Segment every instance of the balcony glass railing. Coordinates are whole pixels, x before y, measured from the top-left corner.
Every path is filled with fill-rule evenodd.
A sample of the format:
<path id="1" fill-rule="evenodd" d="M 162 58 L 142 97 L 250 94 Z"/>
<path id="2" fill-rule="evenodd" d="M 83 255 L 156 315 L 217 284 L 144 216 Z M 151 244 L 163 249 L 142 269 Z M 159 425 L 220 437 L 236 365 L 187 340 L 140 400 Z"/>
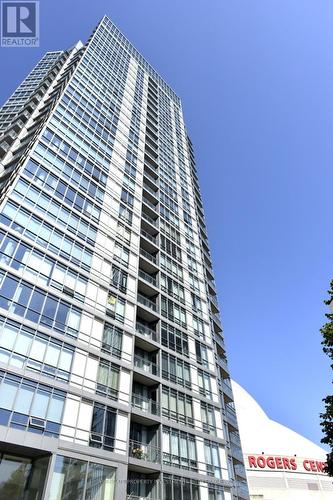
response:
<path id="1" fill-rule="evenodd" d="M 158 244 L 158 240 L 157 237 L 151 235 L 145 231 L 146 230 L 141 229 L 141 235 L 143 236 L 150 241 L 156 244 L 156 245 Z"/>
<path id="2" fill-rule="evenodd" d="M 156 257 L 145 250 L 141 248 L 140 249 L 140 254 L 152 262 L 156 264 L 157 263 L 157 259 Z"/>
<path id="3" fill-rule="evenodd" d="M 158 335 L 156 331 L 143 324 L 139 322 L 137 322 L 136 325 L 136 331 L 142 335 L 150 338 L 155 341 L 158 341 Z"/>
<path id="4" fill-rule="evenodd" d="M 149 172 L 146 171 L 148 170 L 144 170 L 144 176 L 145 176 L 150 180 L 156 185 L 158 186 L 158 179 L 153 177 Z"/>
<path id="5" fill-rule="evenodd" d="M 155 401 L 151 399 L 143 397 L 143 396 L 133 393 L 132 396 L 132 400 L 131 404 L 133 408 L 136 408 L 142 411 L 153 414 L 154 415 L 159 415 L 160 413 L 160 405 Z"/>
<path id="6" fill-rule="evenodd" d="M 158 310 L 156 303 L 146 297 L 145 296 L 138 293 L 137 298 L 138 302 L 143 305 L 156 312 L 157 312 L 157 308 Z"/>
<path id="7" fill-rule="evenodd" d="M 137 441 L 131 440 L 129 442 L 129 456 L 141 460 L 153 462 L 160 463 L 161 459 L 161 451 L 158 447 L 148 444 Z"/>
<path id="8" fill-rule="evenodd" d="M 140 369 L 141 370 L 154 375 L 157 375 L 157 364 L 145 358 L 140 357 L 142 356 L 135 355 L 134 358 L 134 366 Z"/>
<path id="9" fill-rule="evenodd" d="M 155 227 L 158 227 L 158 224 L 157 220 L 152 219 L 151 217 L 144 212 L 142 212 L 142 218 L 149 222 L 151 224 Z"/>
<path id="10" fill-rule="evenodd" d="M 226 406 L 226 415 L 234 425 L 237 425 L 237 419 L 235 409 L 227 405 Z"/>
<path id="11" fill-rule="evenodd" d="M 153 190 L 154 189 L 151 189 L 148 185 L 144 183 L 143 185 L 143 189 L 145 190 L 155 197 L 158 198 L 158 192 Z"/>
<path id="12" fill-rule="evenodd" d="M 155 286 L 157 286 L 157 282 L 156 278 L 150 275 L 144 271 L 140 269 L 139 268 L 139 273 L 138 273 L 140 278 L 141 278 L 145 281 Z"/>
<path id="13" fill-rule="evenodd" d="M 156 211 L 157 209 L 157 204 L 154 204 L 147 199 L 148 198 L 143 197 L 143 202 L 147 205 L 153 210 Z"/>

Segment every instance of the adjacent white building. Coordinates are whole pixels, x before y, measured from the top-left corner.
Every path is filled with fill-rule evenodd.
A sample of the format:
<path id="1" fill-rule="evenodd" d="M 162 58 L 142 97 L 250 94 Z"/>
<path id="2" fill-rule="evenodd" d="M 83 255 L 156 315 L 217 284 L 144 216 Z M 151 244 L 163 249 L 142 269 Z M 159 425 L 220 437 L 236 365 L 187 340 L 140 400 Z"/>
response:
<path id="1" fill-rule="evenodd" d="M 270 419 L 257 402 L 237 383 L 232 382 L 233 391 L 238 419 L 239 429 L 242 445 L 250 495 L 251 500 L 333 500 L 333 478 L 329 478 L 323 471 L 326 457 L 325 450 L 292 430 Z"/>

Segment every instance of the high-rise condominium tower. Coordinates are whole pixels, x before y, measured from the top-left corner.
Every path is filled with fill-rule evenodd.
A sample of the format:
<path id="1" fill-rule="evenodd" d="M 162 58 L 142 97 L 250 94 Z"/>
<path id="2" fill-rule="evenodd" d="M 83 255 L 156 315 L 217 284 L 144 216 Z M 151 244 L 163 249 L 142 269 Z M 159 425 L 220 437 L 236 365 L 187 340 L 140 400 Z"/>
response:
<path id="1" fill-rule="evenodd" d="M 85 46 L 80 43 L 66 51 L 47 53 L 0 111 L 0 264 L 0 499 L 103 500 L 143 499 L 160 500 L 231 500 L 248 497 L 242 458 L 200 194 L 191 142 L 187 136 L 179 98 L 120 32 L 105 16 Z"/>

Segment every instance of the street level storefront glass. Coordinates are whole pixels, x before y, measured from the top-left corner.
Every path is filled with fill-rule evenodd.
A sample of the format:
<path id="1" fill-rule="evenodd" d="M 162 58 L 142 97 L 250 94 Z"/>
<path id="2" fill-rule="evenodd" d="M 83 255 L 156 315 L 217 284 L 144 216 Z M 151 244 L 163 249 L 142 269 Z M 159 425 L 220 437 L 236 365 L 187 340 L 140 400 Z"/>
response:
<path id="1" fill-rule="evenodd" d="M 26 458 L 19 457 L 7 454 L 0 454 L 0 500 L 41 500 L 43 492 L 49 458 L 45 457 L 33 460 Z"/>
<path id="2" fill-rule="evenodd" d="M 49 500 L 114 500 L 115 469 L 101 464 L 87 462 L 71 458 L 61 456 L 57 456 L 50 490 Z"/>

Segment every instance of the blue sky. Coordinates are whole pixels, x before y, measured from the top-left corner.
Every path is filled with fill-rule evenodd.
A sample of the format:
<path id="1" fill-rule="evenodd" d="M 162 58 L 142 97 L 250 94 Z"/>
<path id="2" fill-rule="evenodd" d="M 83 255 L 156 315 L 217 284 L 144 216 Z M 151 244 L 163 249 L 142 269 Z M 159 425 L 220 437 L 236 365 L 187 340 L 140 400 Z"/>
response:
<path id="1" fill-rule="evenodd" d="M 252 394 L 273 419 L 287 425 L 318 443 L 321 438 L 318 413 L 322 410 L 321 398 L 331 391 L 329 361 L 321 352 L 319 329 L 324 321 L 326 291 L 333 275 L 332 268 L 333 237 L 331 207 L 333 172 L 332 166 L 333 156 L 333 32 L 332 28 L 333 4 L 330 0 L 99 0 L 95 2 L 84 0 L 41 1 L 41 41 L 39 49 L 0 48 L 1 74 L 0 99 L 4 101 L 46 50 L 66 49 L 79 39 L 85 41 L 101 17 L 106 13 L 161 74 L 182 98 L 186 122 L 195 148 L 218 289 L 232 376 Z"/>

